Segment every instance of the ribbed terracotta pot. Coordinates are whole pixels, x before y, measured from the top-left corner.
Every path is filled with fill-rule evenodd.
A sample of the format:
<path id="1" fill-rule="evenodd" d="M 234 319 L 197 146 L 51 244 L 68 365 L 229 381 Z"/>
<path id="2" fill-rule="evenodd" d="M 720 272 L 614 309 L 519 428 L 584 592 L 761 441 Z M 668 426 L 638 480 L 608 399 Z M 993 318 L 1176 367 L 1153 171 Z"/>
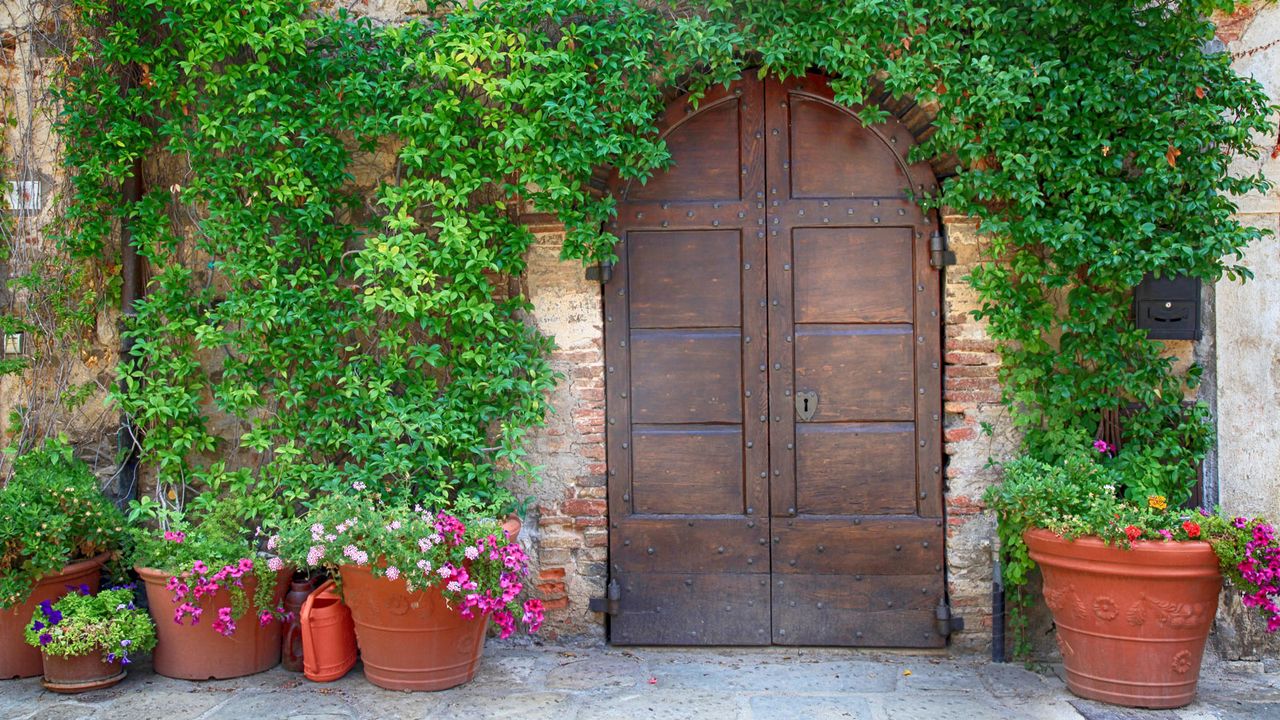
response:
<path id="1" fill-rule="evenodd" d="M 488 615 L 467 619 L 446 603 L 439 587 L 410 592 L 404 579 L 391 580 L 373 575 L 370 568 L 348 565 L 340 568 L 343 600 L 350 609 L 366 679 L 377 686 L 393 690 L 438 691 L 458 686 L 473 679 L 478 669 L 484 644 Z M 502 528 L 513 541 L 518 536 L 522 525 L 520 518 L 511 514 L 502 523 Z"/>
<path id="2" fill-rule="evenodd" d="M 1023 535 L 1033 560 L 1040 566 L 1044 579 L 1044 596 L 1055 622 L 1069 690 L 1082 697 L 1128 707 L 1177 708 L 1193 702 L 1204 649 L 1216 610 L 1222 580 L 1216 555 L 1207 542 L 1134 542 L 1128 551 L 1089 537 L 1068 541 L 1046 530 L 1032 529 Z"/>
<path id="3" fill-rule="evenodd" d="M 119 660 L 104 662 L 103 651 L 99 650 L 89 654 L 74 656 L 43 655 L 43 676 L 42 685 L 52 692 L 71 694 L 110 687 L 120 682 L 126 674 Z"/>
<path id="4" fill-rule="evenodd" d="M 41 651 L 26 644 L 24 632 L 39 604 L 46 600 L 55 601 L 69 591 L 67 585 L 78 586 L 86 583 L 94 593 L 99 589 L 101 570 L 109 556 L 106 552 L 93 558 L 67 565 L 58 573 L 43 577 L 37 584 L 27 602 L 13 608 L 0 610 L 0 679 L 36 677 L 42 673 Z"/>
<path id="5" fill-rule="evenodd" d="M 467 619 L 447 605 L 439 587 L 410 592 L 404 579 L 392 581 L 372 574 L 368 568 L 347 565 L 341 568 L 343 598 L 351 612 L 366 678 L 375 685 L 391 690 L 436 691 L 451 688 L 471 681 L 478 669 L 484 644 L 487 616 Z"/>
<path id="6" fill-rule="evenodd" d="M 251 601 L 243 617 L 234 619 L 238 628 L 231 636 L 224 636 L 213 629 L 212 625 L 218 608 L 230 605 L 230 593 L 224 590 L 201 599 L 203 618 L 193 626 L 188 618 L 181 626 L 173 621 L 175 607 L 172 593 L 165 588 L 171 574 L 140 566 L 136 570 L 145 584 L 150 611 L 157 630 L 157 645 L 153 654 L 154 672 L 167 677 L 192 680 L 223 679 L 245 676 L 269 670 L 281 661 L 281 625 L 277 620 L 263 626 L 257 620 L 260 610 Z M 278 572 L 272 609 L 280 605 L 292 573 L 288 568 Z M 257 575 L 249 574 L 243 579 L 246 592 L 252 598 L 257 586 Z"/>

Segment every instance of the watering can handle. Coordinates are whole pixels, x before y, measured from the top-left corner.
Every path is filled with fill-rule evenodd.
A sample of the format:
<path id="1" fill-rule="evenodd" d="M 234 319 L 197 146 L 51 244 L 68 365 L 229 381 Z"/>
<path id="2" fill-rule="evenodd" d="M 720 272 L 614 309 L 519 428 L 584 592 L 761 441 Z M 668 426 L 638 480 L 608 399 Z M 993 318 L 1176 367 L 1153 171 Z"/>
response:
<path id="1" fill-rule="evenodd" d="M 300 617 L 298 622 L 290 625 L 284 639 L 284 649 L 288 656 L 292 657 L 294 654 L 294 641 L 301 642 L 300 634 L 302 622 Z"/>
<path id="2" fill-rule="evenodd" d="M 331 579 L 321 585 L 308 595 L 300 611 L 299 621 L 295 626 L 303 644 L 305 665 L 305 648 L 309 639 L 313 645 L 315 641 L 310 637 L 309 618 L 315 599 L 324 593 L 331 592 L 336 585 L 335 581 Z M 290 627 L 291 632 L 295 629 Z"/>

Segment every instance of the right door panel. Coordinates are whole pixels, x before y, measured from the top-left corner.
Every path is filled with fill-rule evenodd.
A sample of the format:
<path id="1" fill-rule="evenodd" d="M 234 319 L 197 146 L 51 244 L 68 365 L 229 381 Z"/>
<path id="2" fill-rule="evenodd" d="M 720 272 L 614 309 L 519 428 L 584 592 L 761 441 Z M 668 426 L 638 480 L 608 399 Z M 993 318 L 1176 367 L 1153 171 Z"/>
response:
<path id="1" fill-rule="evenodd" d="M 769 245 L 771 395 L 772 625 L 776 644 L 928 647 L 946 644 L 933 627 L 935 609 L 944 599 L 944 529 L 938 502 L 940 471 L 937 275 L 927 263 L 931 222 L 907 196 L 913 189 L 894 144 L 908 141 L 882 129 L 865 128 L 831 100 L 825 83 L 804 79 L 767 85 Z"/>

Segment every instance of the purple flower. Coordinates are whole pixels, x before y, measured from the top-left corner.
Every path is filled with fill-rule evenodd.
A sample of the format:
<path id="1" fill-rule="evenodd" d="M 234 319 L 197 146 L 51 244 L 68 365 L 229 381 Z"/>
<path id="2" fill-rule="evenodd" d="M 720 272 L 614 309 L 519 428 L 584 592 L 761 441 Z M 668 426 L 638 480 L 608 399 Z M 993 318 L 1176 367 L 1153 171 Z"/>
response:
<path id="1" fill-rule="evenodd" d="M 1110 453 L 1114 448 L 1104 440 L 1098 439 L 1093 444 L 1093 448 L 1098 452 L 1104 454 Z"/>
<path id="2" fill-rule="evenodd" d="M 78 588 L 79 593 L 83 596 L 89 596 L 91 593 L 89 586 L 86 584 L 80 584 Z"/>
<path id="3" fill-rule="evenodd" d="M 126 665 L 131 663 L 129 662 L 131 662 L 127 656 L 121 655 L 120 657 L 120 661 L 122 665 Z"/>
<path id="4" fill-rule="evenodd" d="M 42 647 L 47 645 L 52 642 L 52 638 L 51 634 L 47 633 L 42 633 L 38 639 Z"/>
<path id="5" fill-rule="evenodd" d="M 120 646 L 123 647 L 128 647 L 132 644 L 130 639 L 122 639 L 120 642 Z"/>
<path id="6" fill-rule="evenodd" d="M 32 629 L 37 632 L 44 629 L 45 625 L 38 620 L 34 620 L 32 625 Z"/>

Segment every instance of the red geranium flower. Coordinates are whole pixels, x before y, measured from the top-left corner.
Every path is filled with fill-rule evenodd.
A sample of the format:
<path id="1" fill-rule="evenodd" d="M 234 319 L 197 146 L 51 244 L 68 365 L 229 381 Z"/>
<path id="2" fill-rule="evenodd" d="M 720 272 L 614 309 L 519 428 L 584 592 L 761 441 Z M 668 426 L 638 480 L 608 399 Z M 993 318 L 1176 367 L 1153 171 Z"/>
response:
<path id="1" fill-rule="evenodd" d="M 1189 538 L 1196 538 L 1200 536 L 1200 526 L 1196 523 L 1190 520 L 1186 520 L 1182 525 Z"/>
<path id="2" fill-rule="evenodd" d="M 1130 542 L 1138 540 L 1143 535 L 1142 530 L 1132 525 L 1130 525 L 1124 528 L 1124 532 Z"/>

